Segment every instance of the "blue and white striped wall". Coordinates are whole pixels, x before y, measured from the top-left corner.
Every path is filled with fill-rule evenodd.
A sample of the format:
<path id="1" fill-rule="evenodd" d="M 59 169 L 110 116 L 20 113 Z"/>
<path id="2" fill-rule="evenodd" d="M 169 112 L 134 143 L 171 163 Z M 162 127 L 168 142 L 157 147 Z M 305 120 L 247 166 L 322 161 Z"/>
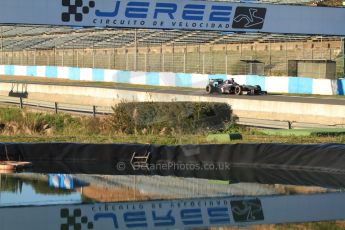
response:
<path id="1" fill-rule="evenodd" d="M 224 75 L 220 74 L 216 75 L 194 74 L 179 73 L 139 72 L 101 69 L 66 67 L 46 66 L 26 66 L 0 65 L 0 75 L 19 76 L 28 76 L 63 79 L 90 81 L 98 81 L 135 84 L 159 86 L 185 87 L 200 88 L 204 88 L 208 82 L 209 79 L 218 78 L 226 79 L 233 78 L 240 84 L 260 85 L 262 89 L 272 93 L 285 93 L 308 94 L 331 95 L 345 95 L 345 79 L 340 80 L 318 79 L 295 77 L 268 77 L 253 75 Z"/>

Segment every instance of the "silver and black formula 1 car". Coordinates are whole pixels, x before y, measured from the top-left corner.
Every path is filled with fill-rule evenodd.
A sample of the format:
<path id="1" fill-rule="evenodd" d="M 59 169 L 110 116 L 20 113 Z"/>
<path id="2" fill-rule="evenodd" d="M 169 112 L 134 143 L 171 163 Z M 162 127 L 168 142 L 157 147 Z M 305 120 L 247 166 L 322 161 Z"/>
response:
<path id="1" fill-rule="evenodd" d="M 218 79 L 211 79 L 206 87 L 206 92 L 209 94 L 217 93 L 222 94 L 229 94 L 242 95 L 244 91 L 247 95 L 266 95 L 267 93 L 266 91 L 262 91 L 261 87 L 258 85 L 253 86 L 251 85 L 241 85 L 237 83 L 232 79 L 228 80 Z"/>

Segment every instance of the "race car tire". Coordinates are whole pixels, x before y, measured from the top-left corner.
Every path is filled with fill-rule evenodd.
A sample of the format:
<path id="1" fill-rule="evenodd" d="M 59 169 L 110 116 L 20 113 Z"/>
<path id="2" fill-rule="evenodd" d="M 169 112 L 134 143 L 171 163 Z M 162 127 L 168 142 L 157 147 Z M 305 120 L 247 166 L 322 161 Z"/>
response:
<path id="1" fill-rule="evenodd" d="M 243 94 L 243 90 L 241 86 L 238 85 L 236 86 L 234 91 L 236 95 L 242 95 Z"/>
<path id="2" fill-rule="evenodd" d="M 212 94 L 214 91 L 214 87 L 211 85 L 207 85 L 206 87 L 206 91 L 208 94 Z"/>

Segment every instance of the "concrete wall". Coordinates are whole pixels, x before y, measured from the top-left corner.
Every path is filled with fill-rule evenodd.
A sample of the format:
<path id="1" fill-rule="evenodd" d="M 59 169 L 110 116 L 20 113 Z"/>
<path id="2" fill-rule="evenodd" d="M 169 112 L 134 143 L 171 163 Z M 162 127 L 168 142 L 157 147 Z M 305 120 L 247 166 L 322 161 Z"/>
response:
<path id="1" fill-rule="evenodd" d="M 160 72 L 142 72 L 124 71 L 105 69 L 77 68 L 73 67 L 41 66 L 26 66 L 0 65 L 0 75 L 19 76 L 26 76 L 54 78 L 74 80 L 111 82 L 135 84 L 160 86 L 204 88 L 208 82 L 209 79 L 216 78 L 228 79 L 233 77 L 239 84 L 260 85 L 262 89 L 272 93 L 314 94 L 327 95 L 344 95 L 344 80 L 317 79 L 297 77 L 268 77 L 253 75 L 230 75 L 220 74 L 216 75 L 198 74 Z"/>
<path id="2" fill-rule="evenodd" d="M 91 87 L 69 86 L 50 85 L 38 84 L 27 84 L 26 89 L 30 99 L 64 103 L 68 103 L 84 105 L 111 106 L 124 101 L 128 102 L 135 101 L 143 102 L 146 101 L 160 102 L 183 101 L 190 101 L 219 102 L 228 103 L 232 107 L 234 114 L 240 117 L 245 118 L 267 119 L 281 121 L 303 122 L 308 123 L 315 123 L 327 125 L 341 125 L 345 124 L 345 105 L 339 105 L 319 104 L 263 100 L 262 98 L 257 98 L 253 97 L 253 99 L 220 97 L 210 97 L 202 95 L 194 95 L 174 94 L 162 92 L 153 92 L 117 89 Z M 7 95 L 12 88 L 12 83 L 0 83 L 0 95 Z"/>

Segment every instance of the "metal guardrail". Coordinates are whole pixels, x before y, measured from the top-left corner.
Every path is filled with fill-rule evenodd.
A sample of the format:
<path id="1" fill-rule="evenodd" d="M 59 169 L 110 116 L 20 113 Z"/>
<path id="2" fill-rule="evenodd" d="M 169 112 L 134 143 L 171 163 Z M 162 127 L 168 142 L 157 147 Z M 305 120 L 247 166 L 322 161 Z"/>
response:
<path id="1" fill-rule="evenodd" d="M 284 129 L 305 129 L 326 128 L 345 128 L 345 124 L 339 125 L 328 125 L 313 123 L 309 123 L 295 122 L 287 121 L 267 120 L 263 119 L 247 118 L 241 117 L 235 122 L 240 125 L 241 125 L 257 127 L 265 128 Z"/>
<path id="2" fill-rule="evenodd" d="M 108 115 L 113 113 L 112 107 L 100 106 L 80 105 L 64 103 L 52 102 L 37 100 L 35 100 L 18 97 L 0 96 L 0 104 L 17 105 L 21 108 L 28 107 L 40 109 L 51 110 L 57 113 L 60 111 L 75 114 L 87 115 L 91 115 L 95 117 L 98 115 Z M 345 124 L 343 125 L 331 126 L 319 124 L 309 123 L 305 123 L 286 121 L 282 121 L 262 119 L 239 117 L 236 122 L 237 124 L 242 125 L 256 127 L 264 128 L 285 129 L 292 129 L 315 128 L 345 128 Z"/>
<path id="3" fill-rule="evenodd" d="M 93 115 L 94 117 L 97 115 L 107 115 L 113 113 L 112 107 L 96 106 L 80 105 L 63 103 L 43 101 L 39 100 L 35 100 L 17 97 L 0 96 L 0 103 L 3 104 L 8 104 L 17 105 L 21 108 L 28 107 L 41 109 L 45 109 L 55 111 L 55 113 L 58 113 L 59 111 L 64 112 L 76 113 L 80 114 Z"/>

